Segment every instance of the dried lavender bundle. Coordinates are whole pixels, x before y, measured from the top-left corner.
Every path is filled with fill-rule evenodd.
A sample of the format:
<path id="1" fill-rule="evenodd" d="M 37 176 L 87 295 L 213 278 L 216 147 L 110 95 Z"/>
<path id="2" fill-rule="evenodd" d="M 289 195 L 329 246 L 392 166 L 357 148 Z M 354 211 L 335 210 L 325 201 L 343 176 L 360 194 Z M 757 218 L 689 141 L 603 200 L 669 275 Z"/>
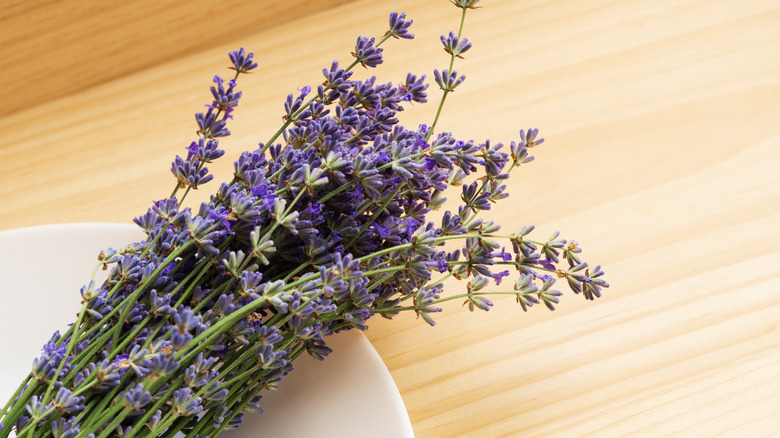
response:
<path id="1" fill-rule="evenodd" d="M 413 311 L 431 325 L 443 301 L 460 299 L 471 309 L 490 310 L 490 294 L 513 294 L 524 311 L 540 302 L 552 310 L 562 294 L 552 286 L 561 277 L 574 292 L 593 300 L 605 286 L 602 270 L 581 261 L 579 245 L 554 235 L 542 240 L 531 239 L 532 225 L 513 233 L 500 233 L 500 226 L 477 216 L 508 195 L 504 182 L 513 168 L 532 161 L 529 150 L 543 142 L 535 128 L 521 133 L 505 153 L 502 145 L 458 140 L 451 133 L 434 131 L 446 97 L 466 79 L 453 70 L 454 62 L 472 47 L 461 34 L 466 13 L 478 0 L 454 0 L 462 12 L 459 32 L 440 37 L 450 60 L 448 68 L 433 74 L 442 93 L 435 121 L 411 130 L 399 125 L 395 115 L 411 102 L 427 102 L 425 76 L 408 75 L 400 85 L 351 80 L 353 67 L 373 68 L 382 63 L 382 46 L 389 38 L 413 39 L 405 14 L 391 13 L 388 31 L 379 39 L 358 37 L 353 54 L 354 61 L 345 68 L 335 61 L 323 70 L 324 82 L 315 90 L 305 87 L 286 99 L 283 127 L 256 150 L 242 153 L 235 163 L 233 180 L 222 184 L 209 202 L 194 209 L 181 205 L 188 192 L 213 179 L 205 165 L 222 156 L 218 138 L 230 135 L 227 125 L 241 97 L 236 80 L 257 68 L 252 55 L 241 49 L 230 53 L 234 78 L 215 77 L 207 112 L 195 115 L 200 138 L 188 147 L 186 157 L 177 156 L 170 169 L 178 181 L 171 197 L 157 202 L 135 222 L 148 233 L 147 240 L 100 253 L 98 266 L 112 269 L 105 284 L 88 283 L 81 291 L 83 302 L 77 321 L 64 334 L 56 333 L 33 363 L 32 371 L 2 410 L 2 438 L 15 429 L 19 437 L 109 437 L 160 436 L 215 437 L 223 430 L 238 428 L 245 412 L 258 412 L 262 390 L 275 390 L 303 352 L 321 360 L 329 354 L 326 337 L 342 330 L 367 330 L 367 320 L 377 314 L 389 318 L 403 311 Z M 429 212 L 444 205 L 444 192 L 451 186 L 460 186 L 462 204 L 454 211 L 444 211 L 439 226 L 425 219 Z M 444 295 L 442 283 L 450 277 L 465 281 L 465 293 Z M 498 285 L 515 269 L 513 286 L 498 291 L 486 288 L 491 283 Z M 454 251 L 442 249 L 451 240 L 459 245 Z"/>

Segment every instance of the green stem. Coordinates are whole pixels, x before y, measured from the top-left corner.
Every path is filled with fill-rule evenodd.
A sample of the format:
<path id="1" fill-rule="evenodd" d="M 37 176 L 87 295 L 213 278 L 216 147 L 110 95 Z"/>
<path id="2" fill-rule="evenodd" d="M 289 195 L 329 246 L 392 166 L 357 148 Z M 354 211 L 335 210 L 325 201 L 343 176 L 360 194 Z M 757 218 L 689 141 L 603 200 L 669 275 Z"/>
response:
<path id="1" fill-rule="evenodd" d="M 364 271 L 361 276 L 362 277 L 384 273 L 388 273 L 400 271 L 406 269 L 406 267 L 404 266 L 389 266 L 391 267 L 382 268 L 368 271 Z"/>
<path id="2" fill-rule="evenodd" d="M 174 438 L 181 429 L 192 419 L 188 416 L 178 416 L 178 418 L 174 416 L 174 421 L 170 422 L 174 424 L 166 430 L 161 428 L 161 430 L 165 430 L 165 436 Z"/>
<path id="3" fill-rule="evenodd" d="M 157 242 L 161 237 L 164 233 L 162 231 L 158 233 L 157 233 L 154 238 L 150 241 L 148 243 L 139 256 L 140 258 L 144 258 L 146 255 Z M 164 226 L 165 227 L 161 227 L 161 230 L 170 225 L 171 225 L 170 220 L 169 218 Z"/>
<path id="4" fill-rule="evenodd" d="M 440 117 L 443 106 L 447 96 L 450 91 L 448 90 L 443 90 L 443 94 L 437 110 L 434 120 L 426 137 L 426 142 L 430 139 L 432 135 Z M 465 19 L 466 13 L 467 8 L 463 8 L 459 29 L 458 33 L 458 37 L 460 40 Z M 448 73 L 451 74 L 454 64 L 455 56 L 454 52 L 451 56 Z"/>
<path id="5" fill-rule="evenodd" d="M 21 393 L 30 381 L 32 377 L 28 374 L 5 405 L 0 412 L 0 418 L 4 418 L 5 415 L 9 408 L 13 405 L 15 400 Z"/>
<path id="6" fill-rule="evenodd" d="M 17 402 L 13 404 L 9 412 L 3 419 L 4 424 L 9 426 L 0 431 L 0 437 L 5 438 L 10 434 L 12 427 L 11 427 L 26 410 L 25 406 L 35 392 L 41 384 L 38 380 L 32 380 L 32 382 L 27 389 L 19 398 Z"/>
<path id="7" fill-rule="evenodd" d="M 396 196 L 403 186 L 403 184 L 398 184 L 398 186 L 390 197 L 384 202 L 380 208 L 376 210 L 369 220 L 365 223 L 358 232 L 345 246 L 345 248 L 350 247 L 362 234 L 378 217 L 385 209 L 389 204 L 390 202 L 394 200 Z"/>
<path id="8" fill-rule="evenodd" d="M 53 396 L 52 392 L 66 362 L 74 348 L 81 328 L 81 322 L 82 324 L 84 314 L 88 305 L 88 301 L 85 300 L 79 313 L 75 325 L 75 329 L 71 337 L 62 360 L 61 360 L 56 372 L 48 386 L 43 398 L 43 405 L 47 405 Z"/>
<path id="9" fill-rule="evenodd" d="M 102 396 L 98 404 L 93 412 L 98 413 L 96 418 L 92 415 L 88 416 L 82 424 L 81 429 L 82 431 L 92 429 L 93 433 L 95 431 L 110 418 L 118 413 L 123 407 L 122 405 L 115 405 L 109 409 L 108 406 L 117 395 L 123 386 L 127 384 L 128 380 L 123 378 L 117 386 L 104 396 Z"/>
<path id="10" fill-rule="evenodd" d="M 385 282 L 395 276 L 395 272 L 389 272 L 389 273 L 385 275 L 385 276 L 371 284 L 367 287 L 367 291 L 369 292 L 371 291 Z"/>
<path id="11" fill-rule="evenodd" d="M 123 309 L 121 314 L 113 329 L 114 333 L 112 343 L 112 345 L 116 345 L 127 315 L 130 311 L 138 296 L 148 288 L 149 284 L 157 278 L 163 270 L 188 248 L 193 245 L 193 241 L 189 240 L 171 253 L 152 273 L 133 293 L 124 300 L 122 304 L 112 311 L 112 312 L 121 307 Z"/>
<path id="12" fill-rule="evenodd" d="M 291 271 L 284 277 L 283 281 L 287 282 L 300 272 L 305 269 L 313 263 L 310 262 L 305 262 L 307 263 L 302 263 L 298 265 L 295 269 Z"/>
<path id="13" fill-rule="evenodd" d="M 115 417 L 113 421 L 106 427 L 105 427 L 101 433 L 97 438 L 107 438 L 110 434 L 114 433 L 115 429 L 121 422 L 125 416 L 132 412 L 132 408 L 127 407 L 123 407 L 123 411 Z"/>
<path id="14" fill-rule="evenodd" d="M 466 298 L 470 296 L 503 295 L 517 295 L 518 291 L 515 290 L 511 291 L 480 292 L 473 292 L 454 295 L 438 299 L 426 305 L 427 306 L 433 305 L 457 299 Z M 412 310 L 418 310 L 421 308 L 417 306 L 406 306 L 404 307 L 382 308 L 372 310 L 371 313 L 387 313 Z"/>
<path id="15" fill-rule="evenodd" d="M 446 275 L 435 282 L 426 285 L 427 288 L 433 287 L 443 282 L 453 276 L 453 273 L 451 272 Z"/>

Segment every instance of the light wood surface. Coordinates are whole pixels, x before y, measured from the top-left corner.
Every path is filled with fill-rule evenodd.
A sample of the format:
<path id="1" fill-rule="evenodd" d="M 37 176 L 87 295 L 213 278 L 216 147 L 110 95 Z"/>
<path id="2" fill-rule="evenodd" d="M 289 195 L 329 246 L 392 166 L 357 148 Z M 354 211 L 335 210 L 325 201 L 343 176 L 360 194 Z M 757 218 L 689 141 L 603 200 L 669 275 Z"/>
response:
<path id="1" fill-rule="evenodd" d="M 129 1 L 33 0 L 3 0 L 0 4 L 0 56 L 2 68 L 0 90 L 3 100 L 0 116 L 20 111 L 183 56 L 194 54 L 206 48 L 232 41 L 238 35 L 266 30 L 299 17 L 349 2 L 351 0 L 308 0 L 262 1 L 221 0 L 217 3 L 207 0 L 135 0 Z"/>
<path id="2" fill-rule="evenodd" d="M 448 99 L 440 126 L 464 138 L 510 142 L 521 128 L 538 127 L 548 142 L 535 151 L 536 161 L 511 176 L 509 199 L 490 213 L 510 231 L 534 223 L 543 235 L 556 230 L 582 244 L 585 260 L 603 265 L 612 287 L 595 303 L 567 293 L 555 313 L 538 307 L 525 314 L 512 299 L 498 299 L 489 313 L 470 313 L 457 303 L 446 307 L 434 329 L 410 316 L 373 321 L 367 334 L 395 378 L 418 437 L 485 436 L 597 436 L 767 437 L 780 435 L 780 59 L 780 3 L 773 1 L 591 1 L 491 0 L 468 14 L 463 32 L 475 45 L 456 67 L 468 80 Z M 390 10 L 406 11 L 414 20 L 415 41 L 391 41 L 385 50 L 386 62 L 376 73 L 382 81 L 400 81 L 407 71 L 429 74 L 447 63 L 437 36 L 456 27 L 459 12 L 445 0 L 363 0 L 283 21 L 272 29 L 249 34 L 242 26 L 220 43 L 168 61 L 143 59 L 155 43 L 130 41 L 134 73 L 81 90 L 0 118 L 0 230 L 48 223 L 94 221 L 125 222 L 144 211 L 152 200 L 167 196 L 173 184 L 169 162 L 194 138 L 194 114 L 208 101 L 211 75 L 226 72 L 226 51 L 242 45 L 257 52 L 262 69 L 241 82 L 245 97 L 237 111 L 232 137 L 222 142 L 231 157 L 267 139 L 279 126 L 284 96 L 297 88 L 321 81 L 320 70 L 334 59 L 347 60 L 357 35 L 383 34 Z M 431 102 L 401 114 L 404 124 L 430 123 L 436 106 Z M 4 46 L 0 84 L 12 76 L 8 61 L 23 58 L 22 48 Z M 218 178 L 229 178 L 232 159 L 214 165 Z M 15 94 L 36 96 L 34 83 L 17 85 Z M 119 20 L 120 1 L 115 8 L 103 7 L 108 20 Z M 192 201 L 205 198 L 214 186 L 205 186 Z M 53 80 L 74 66 L 47 72 Z M 461 286 L 453 282 L 447 289 L 459 294 Z"/>

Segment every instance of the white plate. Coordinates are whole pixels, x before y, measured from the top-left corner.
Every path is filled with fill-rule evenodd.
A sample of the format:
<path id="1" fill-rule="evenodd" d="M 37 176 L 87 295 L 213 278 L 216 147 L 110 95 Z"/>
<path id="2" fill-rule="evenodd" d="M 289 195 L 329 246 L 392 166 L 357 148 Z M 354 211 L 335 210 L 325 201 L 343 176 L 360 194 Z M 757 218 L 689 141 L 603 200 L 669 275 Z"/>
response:
<path id="1" fill-rule="evenodd" d="M 67 224 L 25 228 L 0 232 L 0 354 L 2 370 L 0 374 L 0 409 L 14 392 L 23 377 L 29 373 L 32 361 L 55 330 L 65 331 L 67 324 L 75 321 L 80 301 L 79 288 L 88 281 L 100 250 L 110 247 L 118 248 L 145 237 L 139 228 L 128 224 Z M 329 344 L 334 351 L 325 361 L 319 362 L 306 355 L 296 360 L 295 369 L 283 382 L 279 391 L 266 393 L 262 403 L 265 413 L 261 415 L 246 415 L 244 424 L 240 430 L 221 435 L 229 438 L 252 437 L 413 437 L 412 428 L 400 395 L 385 365 L 365 337 L 360 332 L 350 331 L 329 338 Z"/>

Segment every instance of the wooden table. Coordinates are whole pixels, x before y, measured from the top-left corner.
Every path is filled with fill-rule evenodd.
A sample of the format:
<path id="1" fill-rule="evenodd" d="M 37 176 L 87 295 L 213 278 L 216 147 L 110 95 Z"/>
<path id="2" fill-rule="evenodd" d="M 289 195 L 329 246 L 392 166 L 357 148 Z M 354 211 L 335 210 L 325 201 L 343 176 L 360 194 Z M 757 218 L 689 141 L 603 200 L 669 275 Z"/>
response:
<path id="1" fill-rule="evenodd" d="M 467 16 L 464 33 L 475 45 L 455 68 L 469 78 L 448 100 L 440 126 L 464 138 L 510 142 L 520 128 L 539 127 L 547 141 L 533 164 L 512 175 L 509 199 L 490 213 L 511 231 L 532 223 L 544 234 L 557 230 L 583 245 L 585 259 L 603 265 L 612 286 L 596 303 L 568 293 L 555 313 L 536 307 L 524 314 L 513 298 L 499 299 L 489 313 L 469 313 L 457 303 L 446 307 L 434 329 L 411 316 L 374 321 L 367 335 L 395 377 L 418 437 L 483 436 L 780 436 L 780 145 L 780 3 L 773 1 L 592 1 L 486 0 Z M 400 82 L 407 71 L 429 74 L 448 62 L 437 37 L 458 26 L 459 11 L 443 0 L 292 2 L 252 22 L 249 7 L 235 4 L 204 13 L 200 2 L 137 2 L 149 11 L 95 2 L 85 9 L 82 2 L 13 2 L 1 4 L 3 109 L 0 121 L 0 229 L 64 222 L 126 222 L 168 193 L 173 183 L 168 164 L 194 137 L 194 114 L 208 101 L 211 75 L 226 72 L 226 51 L 243 45 L 257 53 L 261 69 L 240 84 L 245 95 L 224 145 L 230 158 L 264 140 L 279 126 L 284 96 L 296 88 L 321 81 L 320 70 L 334 59 L 348 60 L 356 35 L 383 34 L 390 10 L 406 11 L 414 20 L 414 41 L 389 41 L 385 64 L 376 73 L 382 81 Z M 402 113 L 404 124 L 431 123 L 435 102 Z M 229 178 L 233 159 L 214 165 L 218 178 Z M 214 185 L 196 193 L 204 200 Z M 229 26 L 231 13 L 241 23 Z"/>

